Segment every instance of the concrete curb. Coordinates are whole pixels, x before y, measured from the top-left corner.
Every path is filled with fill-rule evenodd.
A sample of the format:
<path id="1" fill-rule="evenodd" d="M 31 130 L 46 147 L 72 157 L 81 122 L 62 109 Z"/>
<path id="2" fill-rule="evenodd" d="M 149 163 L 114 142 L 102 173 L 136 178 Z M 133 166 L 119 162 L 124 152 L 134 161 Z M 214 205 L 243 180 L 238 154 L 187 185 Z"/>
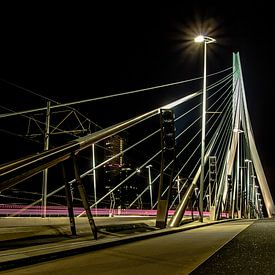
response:
<path id="1" fill-rule="evenodd" d="M 226 222 L 235 221 L 237 220 L 228 219 L 226 220 L 222 220 L 206 223 L 201 223 L 193 225 L 184 225 L 180 227 L 174 228 L 170 228 L 162 229 L 150 232 L 142 233 L 136 235 L 116 238 L 99 240 L 91 242 L 92 241 L 84 241 L 76 245 L 76 247 L 72 247 L 72 245 L 68 244 L 62 244 L 61 246 L 51 247 L 44 249 L 43 254 L 38 248 L 35 252 L 35 249 L 28 252 L 22 252 L 14 253 L 10 259 L 5 259 L 5 254 L 0 255 L 0 271 L 6 270 L 10 269 L 34 264 L 74 255 L 98 250 L 137 241 L 166 235 L 180 232 L 211 225 Z"/>

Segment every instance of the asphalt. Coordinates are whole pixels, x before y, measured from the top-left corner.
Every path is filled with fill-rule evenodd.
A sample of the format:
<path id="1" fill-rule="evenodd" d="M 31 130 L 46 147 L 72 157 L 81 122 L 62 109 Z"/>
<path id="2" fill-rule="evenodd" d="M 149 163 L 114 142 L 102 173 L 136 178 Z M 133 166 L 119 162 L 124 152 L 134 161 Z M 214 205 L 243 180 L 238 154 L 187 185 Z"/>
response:
<path id="1" fill-rule="evenodd" d="M 98 239 L 95 241 L 86 217 L 82 218 L 78 218 L 76 224 L 77 234 L 76 238 L 71 236 L 68 220 L 64 218 L 0 218 L 0 271 L 5 270 L 60 258 L 110 247 L 131 242 L 160 236 L 218 223 L 230 221 L 230 220 L 211 221 L 206 218 L 203 223 L 197 221 L 193 221 L 189 218 L 185 218 L 180 226 L 176 228 L 171 228 L 159 229 L 155 227 L 155 220 L 147 217 L 128 217 L 94 218 L 98 229 Z"/>
<path id="2" fill-rule="evenodd" d="M 252 225 L 248 227 L 220 249 L 208 259 L 190 273 L 191 275 L 202 274 L 269 274 L 275 274 L 275 219 L 264 219 L 255 221 Z"/>

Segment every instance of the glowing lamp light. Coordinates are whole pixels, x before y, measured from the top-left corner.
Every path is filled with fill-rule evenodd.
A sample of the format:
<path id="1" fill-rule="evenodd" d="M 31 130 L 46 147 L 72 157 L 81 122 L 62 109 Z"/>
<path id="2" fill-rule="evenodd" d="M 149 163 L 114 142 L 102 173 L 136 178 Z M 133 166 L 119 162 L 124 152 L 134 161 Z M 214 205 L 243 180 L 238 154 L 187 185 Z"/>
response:
<path id="1" fill-rule="evenodd" d="M 212 43 L 216 41 L 215 39 L 207 36 L 201 35 L 198 36 L 194 38 L 194 42 L 198 43 L 202 43 L 203 42 L 207 44 Z"/>
<path id="2" fill-rule="evenodd" d="M 196 37 L 195 36 L 194 40 L 196 43 L 200 43 L 204 42 L 205 38 L 203 35 L 200 35 Z"/>

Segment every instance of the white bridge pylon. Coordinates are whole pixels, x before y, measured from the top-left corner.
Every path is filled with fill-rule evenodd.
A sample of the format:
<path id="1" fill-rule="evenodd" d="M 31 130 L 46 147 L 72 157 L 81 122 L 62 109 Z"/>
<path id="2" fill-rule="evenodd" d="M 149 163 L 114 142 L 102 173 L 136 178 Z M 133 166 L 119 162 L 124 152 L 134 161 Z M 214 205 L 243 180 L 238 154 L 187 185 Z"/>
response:
<path id="1" fill-rule="evenodd" d="M 262 208 L 257 196 L 257 187 L 255 183 L 257 179 L 267 213 L 268 217 L 270 218 L 275 216 L 275 207 L 256 146 L 254 138 L 248 110 L 246 100 L 245 91 L 239 53 L 233 53 L 233 70 L 231 106 L 232 114 L 231 134 L 224 157 L 222 161 L 222 168 L 218 176 L 217 183 L 217 192 L 214 197 L 213 203 L 210 206 L 210 217 L 215 220 L 219 219 L 221 212 L 227 212 L 230 218 L 258 218 L 262 217 Z M 197 185 L 201 169 L 200 165 L 197 170 L 196 175 L 186 193 L 183 197 L 170 221 L 169 226 L 174 227 L 179 225 L 189 200 Z M 206 165 L 209 157 L 213 154 L 212 149 L 213 145 L 209 144 L 209 148 L 205 155 L 204 164 Z M 203 191 L 206 192 L 206 187 Z"/>
<path id="2" fill-rule="evenodd" d="M 239 53 L 233 55 L 235 61 L 235 65 L 237 73 L 236 75 L 239 77 L 240 85 L 240 91 L 242 99 L 242 105 L 240 106 L 241 112 L 241 118 L 243 122 L 244 131 L 248 140 L 248 145 L 250 149 L 251 157 L 259 184 L 265 205 L 267 212 L 269 218 L 275 215 L 275 209 L 273 200 L 270 191 L 264 171 L 256 146 L 251 125 L 250 119 L 248 111 L 245 93 L 244 83 L 243 81 L 241 65 L 240 60 Z"/>
<path id="3" fill-rule="evenodd" d="M 269 219 L 270 218 L 275 215 L 275 209 L 274 204 L 260 158 L 256 146 L 246 101 L 245 91 L 243 79 L 239 53 L 233 53 L 233 86 L 235 90 L 233 94 L 232 111 L 233 134 L 228 154 L 226 165 L 224 172 L 228 175 L 232 175 L 234 162 L 237 159 L 237 168 L 236 175 L 237 181 L 239 181 L 240 165 L 239 157 L 238 148 L 240 141 L 240 134 L 243 133 L 247 148 L 247 155 L 250 158 L 245 161 L 250 161 L 253 165 L 262 195 Z M 220 194 L 223 189 L 222 201 L 224 206 L 228 193 L 228 186 L 226 183 L 226 174 L 221 178 L 220 187 Z M 219 209 L 219 202 L 218 207 Z"/>

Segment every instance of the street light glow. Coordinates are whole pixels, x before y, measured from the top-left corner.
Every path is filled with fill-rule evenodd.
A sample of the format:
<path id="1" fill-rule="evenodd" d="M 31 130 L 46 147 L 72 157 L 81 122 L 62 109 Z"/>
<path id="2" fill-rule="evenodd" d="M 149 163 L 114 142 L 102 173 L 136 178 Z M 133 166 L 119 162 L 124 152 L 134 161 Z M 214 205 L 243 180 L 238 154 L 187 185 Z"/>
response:
<path id="1" fill-rule="evenodd" d="M 196 37 L 195 36 L 194 40 L 196 43 L 200 43 L 204 42 L 205 39 L 203 35 L 200 35 Z"/>
<path id="2" fill-rule="evenodd" d="M 194 42 L 198 43 L 202 43 L 202 42 L 206 43 L 206 44 L 215 42 L 216 40 L 214 38 L 202 35 L 198 35 L 198 36 L 194 38 Z"/>

